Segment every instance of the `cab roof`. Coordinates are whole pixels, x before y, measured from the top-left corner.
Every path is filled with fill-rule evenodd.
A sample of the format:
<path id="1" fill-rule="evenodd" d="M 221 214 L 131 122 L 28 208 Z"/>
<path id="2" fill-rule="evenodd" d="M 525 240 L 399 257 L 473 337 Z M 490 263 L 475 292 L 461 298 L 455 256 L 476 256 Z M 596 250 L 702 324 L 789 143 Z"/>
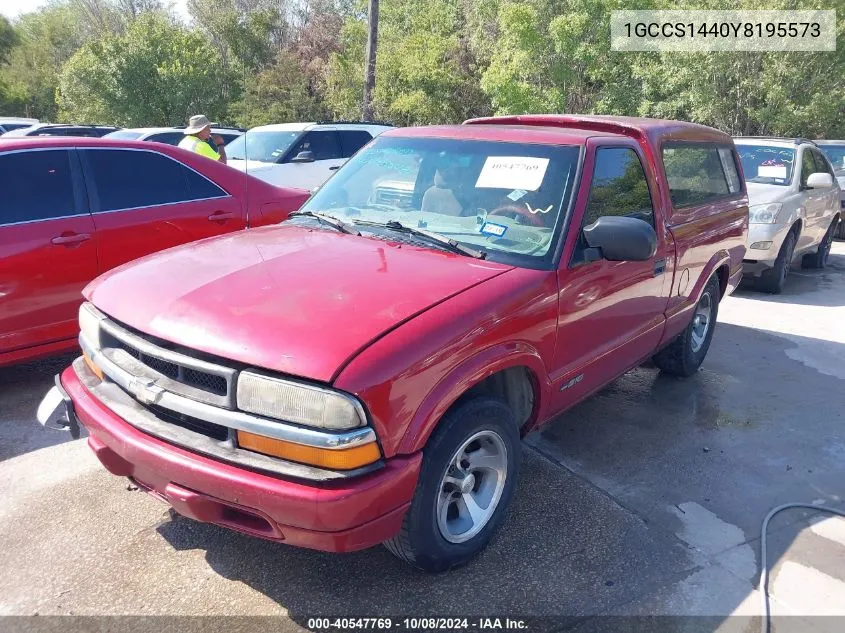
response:
<path id="1" fill-rule="evenodd" d="M 706 141 L 729 145 L 733 143 L 730 136 L 716 129 L 693 123 L 657 119 L 592 115 L 541 115 L 529 114 L 470 119 L 460 126 L 437 126 L 417 128 L 406 128 L 385 133 L 391 136 L 433 136 L 440 137 L 567 144 L 582 144 L 590 137 L 626 137 L 633 138 L 657 147 L 664 141 Z"/>

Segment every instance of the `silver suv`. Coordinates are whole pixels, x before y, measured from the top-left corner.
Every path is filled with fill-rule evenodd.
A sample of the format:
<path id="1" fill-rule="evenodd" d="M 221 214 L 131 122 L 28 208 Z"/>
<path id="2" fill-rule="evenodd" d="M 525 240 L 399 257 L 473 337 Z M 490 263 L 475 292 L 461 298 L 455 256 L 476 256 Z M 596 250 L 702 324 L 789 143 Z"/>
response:
<path id="1" fill-rule="evenodd" d="M 804 139 L 743 137 L 734 139 L 742 163 L 749 199 L 749 227 L 746 257 L 743 261 L 743 274 L 756 278 L 760 289 L 772 293 L 781 293 L 791 265 L 800 257 L 804 267 L 823 268 L 826 264 L 840 216 L 840 189 L 829 161 L 814 142 Z"/>

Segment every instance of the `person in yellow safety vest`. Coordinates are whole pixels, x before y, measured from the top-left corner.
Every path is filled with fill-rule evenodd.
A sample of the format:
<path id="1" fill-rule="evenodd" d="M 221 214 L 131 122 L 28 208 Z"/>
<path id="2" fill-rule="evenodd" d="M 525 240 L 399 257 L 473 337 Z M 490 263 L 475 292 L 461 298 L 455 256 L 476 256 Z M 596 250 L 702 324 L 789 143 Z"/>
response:
<path id="1" fill-rule="evenodd" d="M 188 125 L 184 131 L 185 136 L 178 145 L 178 147 L 197 153 L 213 160 L 217 160 L 225 164 L 226 158 L 223 139 L 219 136 L 211 134 L 211 123 L 205 115 L 197 115 L 190 117 Z M 218 150 L 213 149 L 209 141 L 209 138 L 216 146 Z"/>

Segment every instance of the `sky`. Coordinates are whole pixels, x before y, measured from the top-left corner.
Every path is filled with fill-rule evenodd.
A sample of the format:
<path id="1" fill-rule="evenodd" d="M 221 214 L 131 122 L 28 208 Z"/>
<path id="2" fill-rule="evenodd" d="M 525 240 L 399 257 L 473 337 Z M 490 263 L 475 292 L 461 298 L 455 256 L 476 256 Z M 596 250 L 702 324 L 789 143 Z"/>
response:
<path id="1" fill-rule="evenodd" d="M 47 4 L 47 0 L 0 0 L 0 13 L 10 19 L 13 19 L 24 13 L 34 11 Z M 188 0 L 170 0 L 170 3 L 175 13 L 187 22 L 188 16 L 186 6 Z M 166 5 L 168 0 L 165 0 Z"/>

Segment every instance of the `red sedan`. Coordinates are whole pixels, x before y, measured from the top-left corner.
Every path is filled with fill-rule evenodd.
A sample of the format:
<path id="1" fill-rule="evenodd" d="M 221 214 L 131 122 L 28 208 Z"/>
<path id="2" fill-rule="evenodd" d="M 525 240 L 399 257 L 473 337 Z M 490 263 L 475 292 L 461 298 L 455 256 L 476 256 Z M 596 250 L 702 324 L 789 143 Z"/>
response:
<path id="1" fill-rule="evenodd" d="M 278 188 L 234 169 L 180 149 L 160 144 L 80 138 L 37 137 L 0 140 L 0 367 L 77 348 L 78 317 L 82 288 L 95 277 L 130 260 L 173 246 L 237 230 L 279 222 L 308 199 L 307 191 Z"/>

